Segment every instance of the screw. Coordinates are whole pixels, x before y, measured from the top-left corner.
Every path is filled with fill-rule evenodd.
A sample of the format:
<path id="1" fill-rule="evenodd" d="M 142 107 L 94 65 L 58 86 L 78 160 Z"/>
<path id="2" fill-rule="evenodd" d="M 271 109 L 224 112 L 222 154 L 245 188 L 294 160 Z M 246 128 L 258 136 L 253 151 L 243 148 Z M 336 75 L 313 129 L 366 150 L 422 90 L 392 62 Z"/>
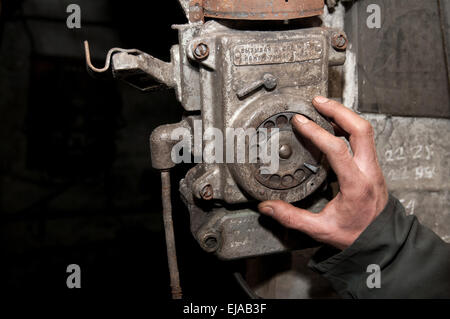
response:
<path id="1" fill-rule="evenodd" d="M 200 194 L 201 198 L 205 200 L 211 200 L 213 197 L 213 189 L 211 185 L 209 184 L 205 186 L 204 186 L 201 191 Z"/>
<path id="2" fill-rule="evenodd" d="M 210 253 L 217 251 L 220 245 L 219 236 L 216 232 L 211 232 L 213 233 L 208 233 L 202 236 L 202 246 L 204 250 Z"/>
<path id="3" fill-rule="evenodd" d="M 284 144 L 280 146 L 279 151 L 279 156 L 283 159 L 288 159 L 290 158 L 292 154 L 292 150 L 289 144 Z"/>
<path id="4" fill-rule="evenodd" d="M 263 77 L 263 84 L 267 90 L 272 90 L 276 88 L 277 84 L 278 81 L 276 77 L 271 74 L 265 74 Z"/>
<path id="5" fill-rule="evenodd" d="M 205 241 L 205 246 L 209 249 L 214 249 L 217 245 L 217 238 L 213 237 L 208 237 Z"/>
<path id="6" fill-rule="evenodd" d="M 204 43 L 197 43 L 199 44 L 195 45 L 193 52 L 194 55 L 197 60 L 202 60 L 206 59 L 209 55 L 209 47 Z"/>
<path id="7" fill-rule="evenodd" d="M 339 34 L 335 34 L 332 39 L 332 46 L 336 49 L 340 50 L 344 50 L 347 48 L 348 42 L 348 41 L 345 35 L 341 33 L 337 33 Z"/>

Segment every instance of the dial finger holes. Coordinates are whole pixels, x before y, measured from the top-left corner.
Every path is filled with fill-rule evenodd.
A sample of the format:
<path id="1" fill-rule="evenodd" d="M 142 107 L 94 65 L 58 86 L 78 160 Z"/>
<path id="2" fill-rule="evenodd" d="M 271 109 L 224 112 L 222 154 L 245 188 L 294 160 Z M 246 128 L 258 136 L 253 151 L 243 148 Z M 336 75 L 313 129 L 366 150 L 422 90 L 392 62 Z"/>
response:
<path id="1" fill-rule="evenodd" d="M 281 177 L 278 175 L 272 175 L 269 180 L 271 183 L 276 184 L 280 184 L 281 182 Z"/>
<path id="2" fill-rule="evenodd" d="M 272 121 L 266 121 L 268 122 L 264 123 L 264 128 L 269 129 L 273 128 L 275 127 L 275 123 Z"/>
<path id="3" fill-rule="evenodd" d="M 302 169 L 298 169 L 300 170 L 297 170 L 294 174 L 295 179 L 299 181 L 303 181 L 305 177 L 305 173 Z"/>
<path id="4" fill-rule="evenodd" d="M 286 175 L 284 176 L 283 176 L 282 180 L 282 184 L 285 186 L 291 186 L 294 181 L 294 179 L 292 175 Z"/>
<path id="5" fill-rule="evenodd" d="M 288 119 L 285 115 L 281 115 L 277 117 L 276 122 L 277 127 L 281 128 L 282 127 L 286 126 L 288 123 L 289 122 Z"/>

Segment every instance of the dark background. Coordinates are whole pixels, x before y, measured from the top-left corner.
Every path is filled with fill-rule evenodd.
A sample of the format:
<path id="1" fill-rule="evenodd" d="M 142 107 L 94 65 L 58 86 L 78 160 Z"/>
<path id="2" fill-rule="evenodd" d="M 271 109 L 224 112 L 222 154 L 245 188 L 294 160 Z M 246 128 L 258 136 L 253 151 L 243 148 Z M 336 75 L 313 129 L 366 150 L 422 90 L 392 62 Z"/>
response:
<path id="1" fill-rule="evenodd" d="M 187 22 L 177 0 L 76 0 L 81 8 L 81 29 L 68 29 L 66 8 L 73 0 L 0 0 L 0 252 L 0 289 L 4 291 L 66 291 L 66 267 L 70 264 L 81 265 L 82 291 L 102 291 L 120 295 L 137 293 L 152 298 L 168 299 L 170 294 L 160 195 L 161 189 L 159 173 L 151 168 L 148 139 L 153 129 L 162 124 L 178 122 L 184 113 L 172 90 L 143 93 L 120 81 L 92 79 L 86 71 L 83 42 L 89 39 L 94 65 L 103 66 L 107 52 L 111 47 L 137 48 L 165 61 L 169 60 L 170 47 L 178 42 L 177 32 L 169 26 Z M 364 112 L 416 117 L 431 117 L 450 118 L 448 70 L 449 50 L 444 51 L 444 44 L 448 38 L 448 18 L 442 23 L 437 1 L 406 0 L 359 0 L 360 6 L 346 14 L 346 31 L 358 55 L 359 108 Z M 247 298 L 231 273 L 243 269 L 243 264 L 221 262 L 202 251 L 190 233 L 188 213 L 178 196 L 178 182 L 185 174 L 187 167 L 179 166 L 172 173 L 174 217 L 181 282 L 186 298 Z M 392 27 L 372 30 L 365 28 L 366 4 L 374 2 L 382 7 L 384 25 Z"/>
<path id="2" fill-rule="evenodd" d="M 171 90 L 142 93 L 124 83 L 92 79 L 86 71 L 82 41 L 89 39 L 94 63 L 102 67 L 107 51 L 113 47 L 136 48 L 168 61 L 170 47 L 178 42 L 176 31 L 170 28 L 171 24 L 185 23 L 184 14 L 176 1 L 127 1 L 89 0 L 77 1 L 81 8 L 81 29 L 68 29 L 66 7 L 73 1 L 43 0 L 2 0 L 0 32 L 0 177 L 1 259 L 0 286 L 3 291 L 53 291 L 66 290 L 67 266 L 74 263 L 80 265 L 82 290 L 95 290 L 121 293 L 145 292 L 145 296 L 165 299 L 170 297 L 160 195 L 160 174 L 151 168 L 148 140 L 151 131 L 159 125 L 179 121 L 184 111 Z M 221 262 L 203 252 L 190 234 L 188 213 L 178 196 L 178 182 L 185 172 L 187 167 L 178 167 L 172 175 L 174 214 L 181 282 L 186 297 L 246 297 L 231 274 L 239 264 Z"/>

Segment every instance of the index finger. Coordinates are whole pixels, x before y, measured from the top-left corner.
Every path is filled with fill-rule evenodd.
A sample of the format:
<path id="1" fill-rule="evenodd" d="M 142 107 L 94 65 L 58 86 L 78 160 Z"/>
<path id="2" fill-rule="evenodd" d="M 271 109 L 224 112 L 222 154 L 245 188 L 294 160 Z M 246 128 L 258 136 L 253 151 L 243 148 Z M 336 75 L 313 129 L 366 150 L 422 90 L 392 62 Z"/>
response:
<path id="1" fill-rule="evenodd" d="M 349 134 L 349 141 L 353 152 L 356 158 L 360 159 L 365 163 L 371 164 L 376 162 L 376 150 L 374 138 L 374 132 L 370 123 L 340 103 L 324 97 L 318 96 L 313 100 L 313 104 L 318 111 L 332 120 Z"/>
<path id="2" fill-rule="evenodd" d="M 341 187 L 347 187 L 352 185 L 355 178 L 358 178 L 361 172 L 352 157 L 345 142 L 341 139 L 331 134 L 314 122 L 303 116 L 298 114 L 293 117 L 292 124 L 301 135 L 307 138 L 321 151 L 326 155 L 330 164 L 337 176 Z"/>

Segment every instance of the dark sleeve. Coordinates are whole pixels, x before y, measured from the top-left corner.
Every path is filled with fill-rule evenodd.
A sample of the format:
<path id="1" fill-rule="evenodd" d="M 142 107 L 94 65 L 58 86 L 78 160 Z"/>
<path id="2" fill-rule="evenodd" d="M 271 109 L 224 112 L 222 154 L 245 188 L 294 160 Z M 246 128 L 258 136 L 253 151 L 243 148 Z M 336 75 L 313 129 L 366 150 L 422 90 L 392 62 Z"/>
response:
<path id="1" fill-rule="evenodd" d="M 406 216 L 404 208 L 396 198 L 390 196 L 387 206 L 377 218 L 360 236 L 351 247 L 341 252 L 334 251 L 328 247 L 321 248 L 311 260 L 309 266 L 329 280 L 337 292 L 344 298 L 450 298 L 450 245 L 446 243 L 430 230 L 419 223 L 415 216 Z M 381 268 L 380 277 L 380 288 L 368 288 L 367 280 L 373 283 L 373 276 L 369 278 L 373 273 L 367 271 L 368 265 L 377 265 Z"/>

